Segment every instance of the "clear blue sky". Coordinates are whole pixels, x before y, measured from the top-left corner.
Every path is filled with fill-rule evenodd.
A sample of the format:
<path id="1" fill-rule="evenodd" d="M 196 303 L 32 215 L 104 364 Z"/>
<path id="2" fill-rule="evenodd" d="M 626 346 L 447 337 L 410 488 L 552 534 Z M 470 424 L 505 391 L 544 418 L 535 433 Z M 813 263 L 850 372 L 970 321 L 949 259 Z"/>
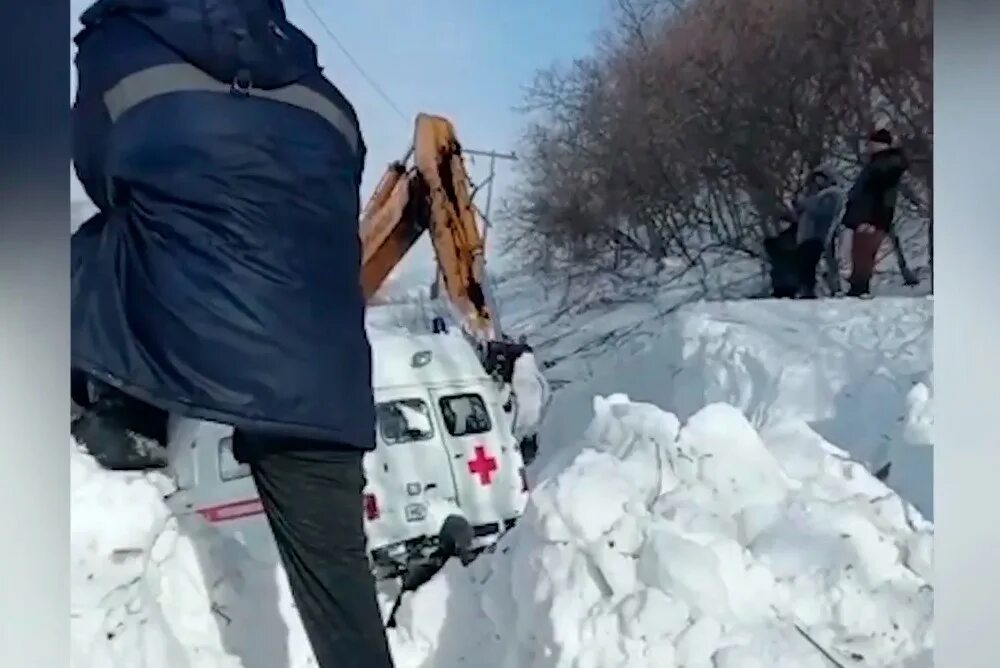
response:
<path id="1" fill-rule="evenodd" d="M 521 102 L 523 87 L 530 82 L 535 71 L 557 61 L 566 61 L 588 52 L 609 11 L 609 0 L 310 0 L 312 6 L 367 74 L 382 88 L 407 117 L 402 119 L 358 72 L 306 6 L 306 0 L 284 0 L 289 18 L 315 40 L 328 77 L 341 88 L 358 110 L 369 153 L 362 195 L 366 198 L 389 162 L 400 157 L 411 139 L 413 118 L 418 111 L 444 115 L 454 122 L 464 147 L 515 151 L 524 119 L 512 109 Z M 509 163 L 500 163 L 494 203 L 512 181 L 513 173 Z M 89 2 L 72 0 L 74 33 L 78 25 L 76 19 Z M 486 176 L 485 160 L 470 166 L 474 181 Z M 429 258 L 425 248 L 414 259 L 422 266 Z"/>
<path id="2" fill-rule="evenodd" d="M 306 7 L 306 0 L 285 0 L 289 17 L 316 41 L 327 74 L 357 107 L 370 152 L 365 191 L 367 195 L 389 161 L 398 157 L 410 140 L 413 116 L 420 111 L 445 115 L 454 121 L 463 144 L 468 148 L 514 150 L 523 120 L 512 108 L 521 102 L 521 91 L 539 68 L 586 53 L 607 9 L 608 0 L 309 0 L 344 46 L 408 117 L 402 120 L 352 66 Z"/>

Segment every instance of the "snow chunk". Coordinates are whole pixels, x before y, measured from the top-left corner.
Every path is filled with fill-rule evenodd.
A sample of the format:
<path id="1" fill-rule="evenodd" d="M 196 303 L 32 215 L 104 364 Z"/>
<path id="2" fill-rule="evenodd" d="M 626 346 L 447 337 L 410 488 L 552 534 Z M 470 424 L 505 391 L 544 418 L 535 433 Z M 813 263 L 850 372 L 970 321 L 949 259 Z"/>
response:
<path id="1" fill-rule="evenodd" d="M 917 383 L 906 396 L 907 418 L 904 433 L 905 438 L 912 444 L 929 446 L 933 445 L 933 408 L 932 389 L 923 383 Z"/>
<path id="2" fill-rule="evenodd" d="M 550 398 L 550 387 L 536 360 L 534 354 L 530 352 L 525 352 L 518 356 L 514 363 L 511 381 L 511 388 L 516 399 L 516 411 L 514 431 L 514 436 L 519 440 L 537 431 Z"/>
<path id="3" fill-rule="evenodd" d="M 399 411 L 405 423 L 406 431 L 421 434 L 426 434 L 433 433 L 432 422 L 431 417 L 423 405 L 418 409 L 402 401 L 393 404 Z M 460 420 L 464 420 L 466 416 L 461 416 Z"/>

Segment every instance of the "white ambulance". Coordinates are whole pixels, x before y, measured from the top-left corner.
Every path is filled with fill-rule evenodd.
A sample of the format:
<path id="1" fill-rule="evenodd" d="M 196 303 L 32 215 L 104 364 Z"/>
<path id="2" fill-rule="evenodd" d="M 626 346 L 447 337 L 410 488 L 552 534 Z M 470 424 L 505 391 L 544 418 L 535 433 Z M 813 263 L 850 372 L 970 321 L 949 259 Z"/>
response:
<path id="1" fill-rule="evenodd" d="M 401 575 L 409 561 L 433 551 L 443 520 L 452 513 L 464 517 L 474 529 L 476 549 L 488 547 L 521 516 L 527 500 L 528 488 L 523 460 L 511 431 L 510 420 L 501 403 L 501 388 L 485 371 L 473 347 L 459 333 L 416 334 L 373 334 L 373 379 L 376 400 L 377 432 L 376 449 L 364 457 L 367 480 L 362 507 L 372 568 L 380 579 Z M 232 427 L 197 420 L 181 419 L 170 422 L 169 468 L 179 489 L 167 501 L 178 515 L 196 513 L 240 542 L 258 559 L 276 560 L 276 549 L 248 467 L 235 461 L 231 453 Z"/>

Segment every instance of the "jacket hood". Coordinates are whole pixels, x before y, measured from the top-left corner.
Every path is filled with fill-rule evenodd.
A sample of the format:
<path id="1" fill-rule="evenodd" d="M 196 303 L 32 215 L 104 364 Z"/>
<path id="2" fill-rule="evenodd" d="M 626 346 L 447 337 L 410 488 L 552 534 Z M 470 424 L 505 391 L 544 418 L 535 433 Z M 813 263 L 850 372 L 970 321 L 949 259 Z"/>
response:
<path id="1" fill-rule="evenodd" d="M 817 192 L 817 195 L 822 195 L 827 194 L 832 192 L 837 193 L 844 193 L 845 189 L 843 184 L 838 181 L 833 181 L 828 185 Z"/>
<path id="2" fill-rule="evenodd" d="M 811 177 L 815 178 L 818 176 L 825 178 L 829 185 L 837 185 L 839 182 L 839 178 L 836 172 L 832 168 L 827 165 L 821 165 L 814 168 L 811 173 Z"/>
<path id="3" fill-rule="evenodd" d="M 295 82 L 307 73 L 319 70 L 314 42 L 287 21 L 282 0 L 98 0 L 81 15 L 84 30 L 75 39 L 79 43 L 104 20 L 113 16 L 123 16 L 140 23 L 185 60 L 221 82 L 230 83 L 237 79 L 259 88 L 275 88 Z"/>

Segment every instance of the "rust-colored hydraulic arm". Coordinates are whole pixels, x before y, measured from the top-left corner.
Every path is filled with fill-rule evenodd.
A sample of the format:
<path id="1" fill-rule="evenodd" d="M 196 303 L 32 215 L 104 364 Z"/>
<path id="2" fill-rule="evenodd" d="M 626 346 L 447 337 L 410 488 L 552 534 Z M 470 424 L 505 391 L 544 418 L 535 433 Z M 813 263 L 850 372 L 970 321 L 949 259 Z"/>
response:
<path id="1" fill-rule="evenodd" d="M 445 118 L 421 113 L 416 119 L 413 142 L 403 159 L 390 165 L 361 215 L 360 232 L 363 250 L 361 281 L 365 297 L 368 301 L 375 295 L 389 275 L 425 231 L 429 232 L 440 273 L 441 284 L 468 334 L 484 344 L 496 340 L 500 334 L 491 302 L 485 273 L 484 242 L 473 204 L 471 186 L 453 125 Z"/>

